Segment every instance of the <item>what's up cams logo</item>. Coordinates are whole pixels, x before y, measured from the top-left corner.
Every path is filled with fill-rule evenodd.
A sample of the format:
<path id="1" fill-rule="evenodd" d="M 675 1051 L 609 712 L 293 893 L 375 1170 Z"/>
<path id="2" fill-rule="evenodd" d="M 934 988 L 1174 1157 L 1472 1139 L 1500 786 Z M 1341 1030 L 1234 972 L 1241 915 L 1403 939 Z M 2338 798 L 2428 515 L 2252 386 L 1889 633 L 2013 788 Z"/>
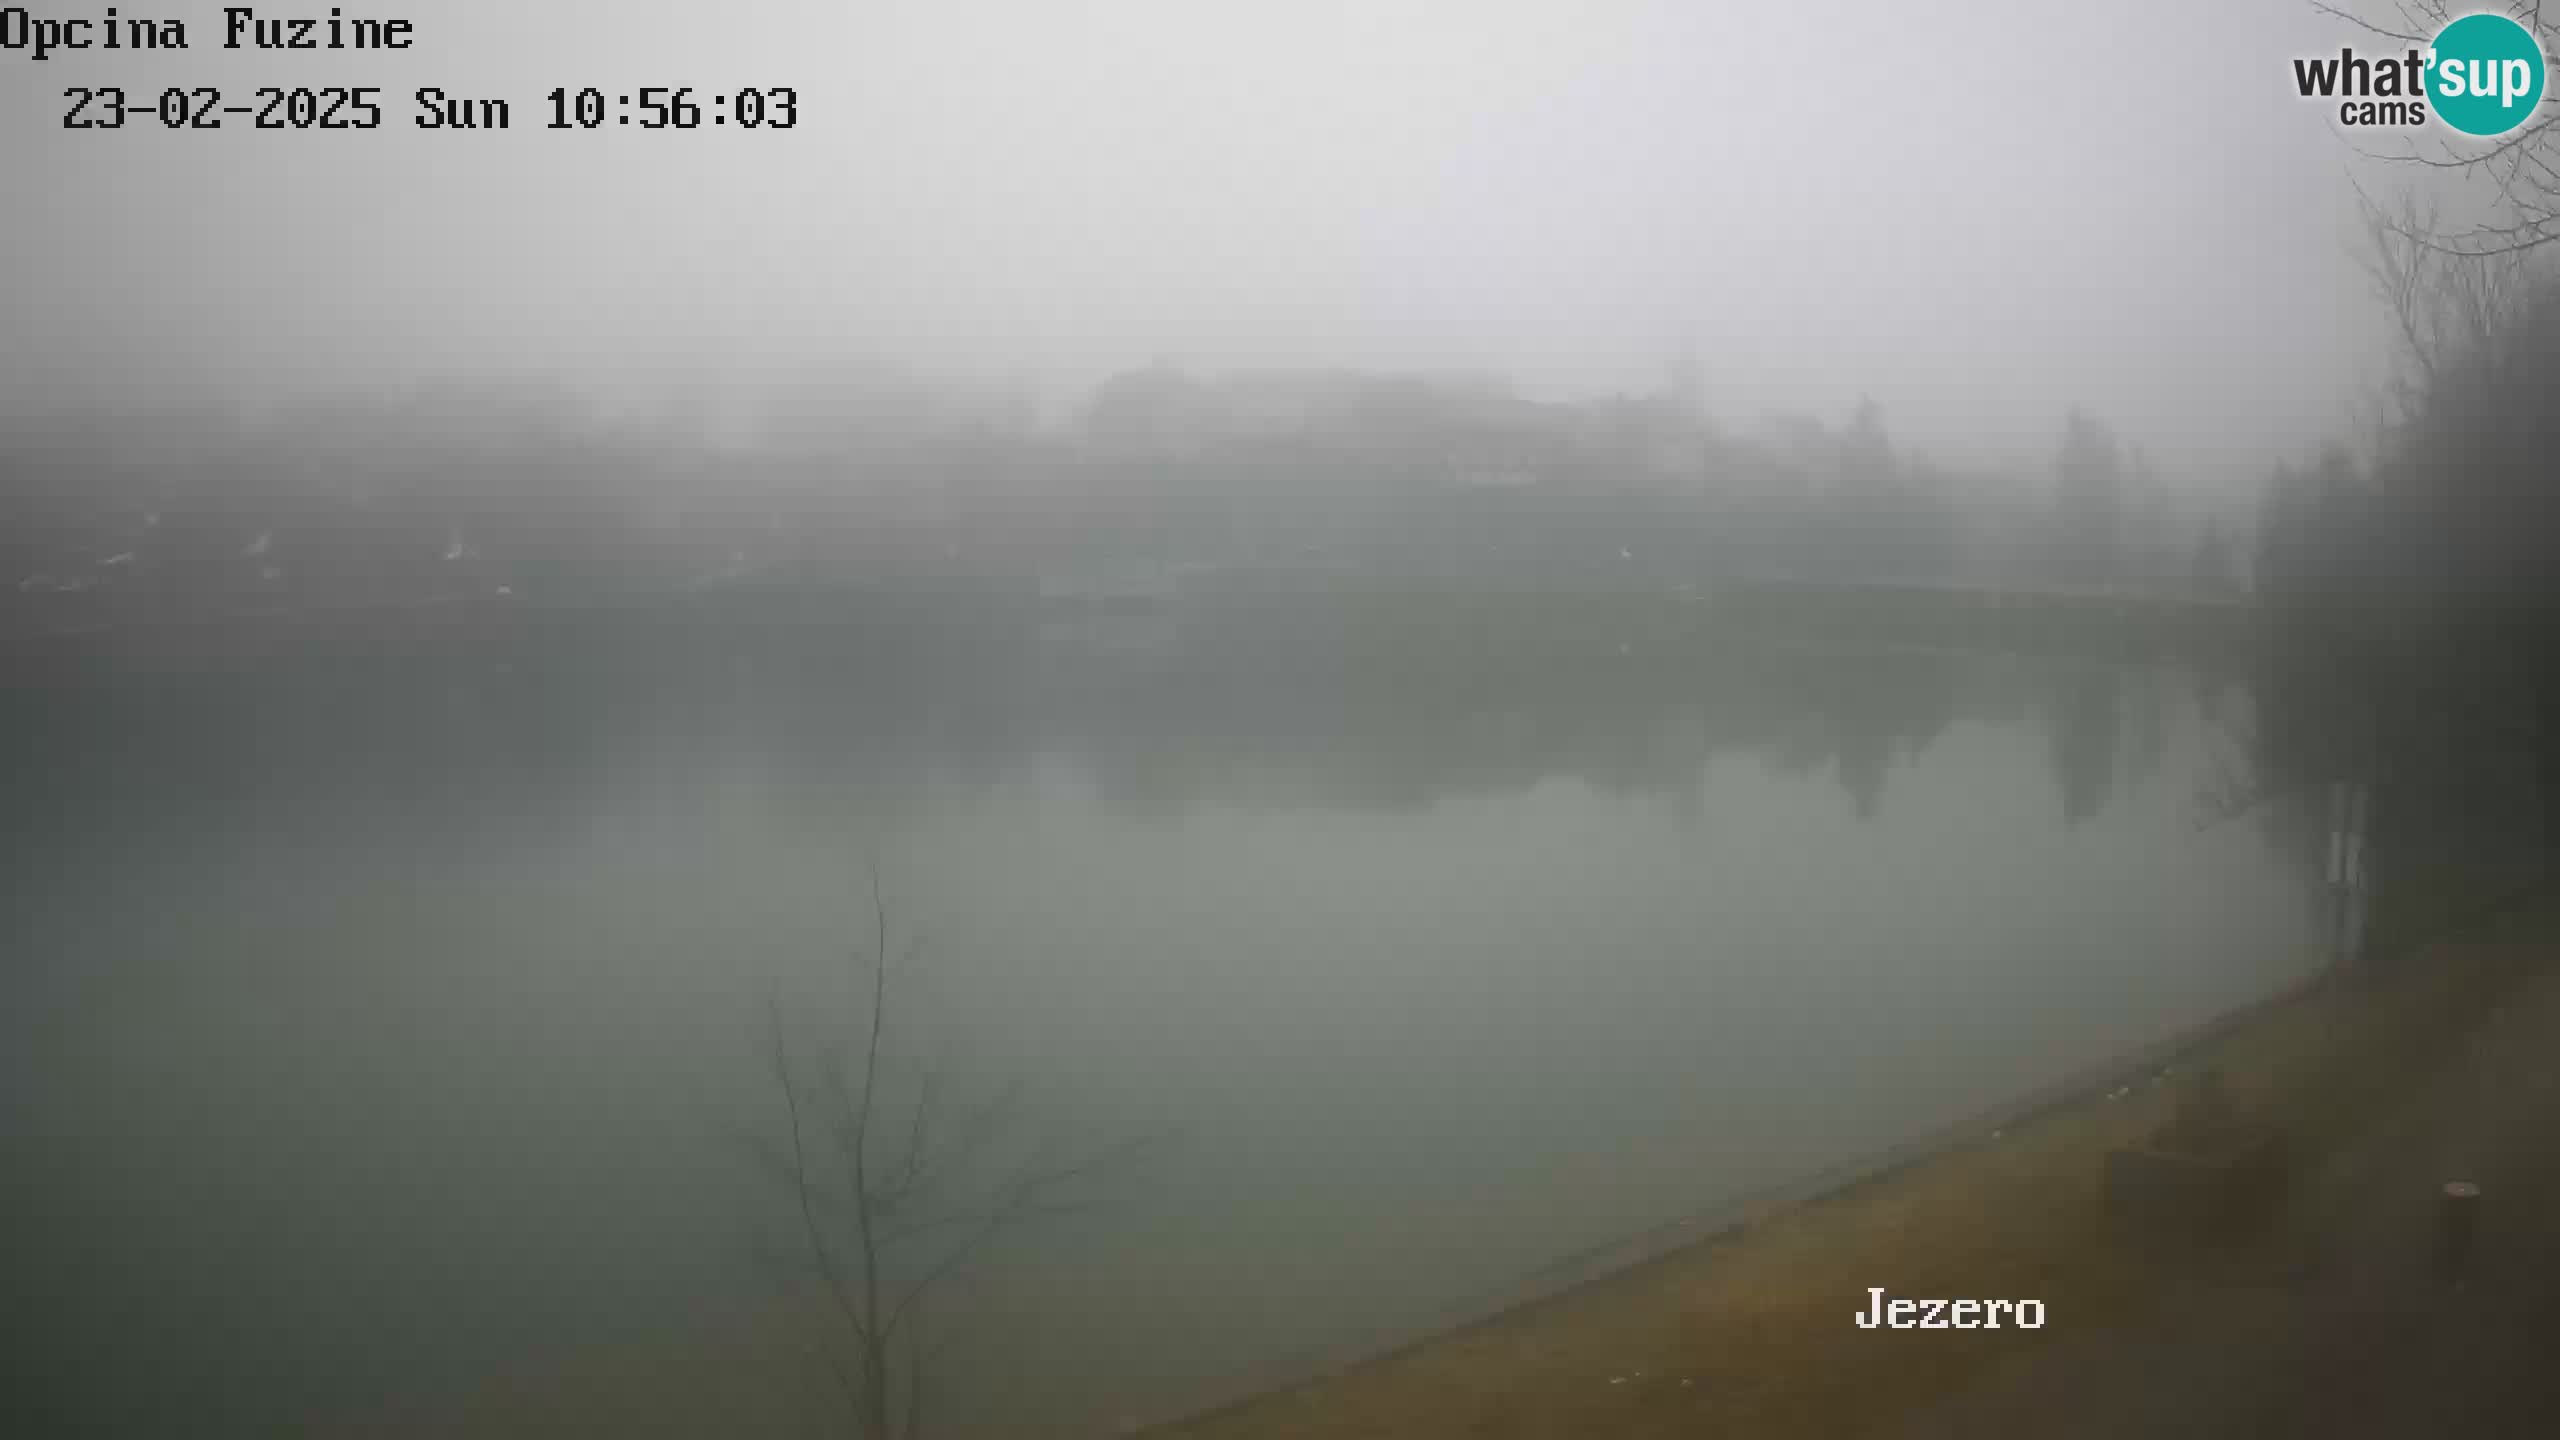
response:
<path id="1" fill-rule="evenodd" d="M 2505 15 L 2474 14 L 2451 21 L 2424 49 L 2411 48 L 2399 54 L 2367 56 L 2345 47 L 2334 57 L 2292 60 L 2294 80 L 2302 98 L 2338 102 L 2337 121 L 2345 126 L 2414 128 L 2426 125 L 2431 117 L 2463 134 L 2487 139 L 2504 135 L 2531 120 L 2544 97 L 2547 58 L 2534 31 Z"/>

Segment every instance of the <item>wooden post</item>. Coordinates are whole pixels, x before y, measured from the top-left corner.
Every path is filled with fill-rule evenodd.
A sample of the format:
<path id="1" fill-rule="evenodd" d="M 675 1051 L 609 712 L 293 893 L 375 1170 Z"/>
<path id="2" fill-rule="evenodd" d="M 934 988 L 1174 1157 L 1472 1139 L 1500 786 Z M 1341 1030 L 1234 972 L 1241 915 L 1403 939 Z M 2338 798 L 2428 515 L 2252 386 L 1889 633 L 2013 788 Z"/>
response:
<path id="1" fill-rule="evenodd" d="M 2440 1278 L 2458 1282 L 2466 1276 L 2477 1224 L 2480 1189 L 2475 1183 L 2451 1180 L 2442 1186 L 2438 1204 L 2436 1258 Z"/>

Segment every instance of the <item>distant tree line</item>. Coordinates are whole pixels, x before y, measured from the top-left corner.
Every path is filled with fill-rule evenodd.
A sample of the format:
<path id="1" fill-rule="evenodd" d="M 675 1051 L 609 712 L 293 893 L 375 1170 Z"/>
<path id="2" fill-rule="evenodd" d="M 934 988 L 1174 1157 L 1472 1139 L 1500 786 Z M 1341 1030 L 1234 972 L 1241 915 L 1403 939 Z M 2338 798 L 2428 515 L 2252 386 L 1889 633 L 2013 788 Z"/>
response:
<path id="1" fill-rule="evenodd" d="M 204 613 L 469 601 L 533 603 L 764 584 L 898 585 L 921 580 L 1090 592 L 1166 589 L 1199 572 L 1653 590 L 1747 580 L 2065 588 L 2213 588 L 2231 567 L 2191 518 L 2163 522 L 2163 488 L 2133 448 L 2095 417 L 2074 412 L 2062 425 L 2049 485 L 1958 474 L 1898 450 L 1871 402 L 1837 425 L 1797 416 L 1732 430 L 1672 394 L 1535 401 L 1488 377 L 1313 371 L 1200 376 L 1154 366 L 1108 380 L 1069 424 L 1042 430 L 1016 407 L 947 403 L 912 394 L 886 405 L 797 392 L 798 420 L 731 436 L 680 412 L 611 417 L 567 389 L 479 384 L 339 397 L 245 422 L 226 417 L 89 417 L 0 425 L 0 553 L 8 618 L 35 629 Z"/>

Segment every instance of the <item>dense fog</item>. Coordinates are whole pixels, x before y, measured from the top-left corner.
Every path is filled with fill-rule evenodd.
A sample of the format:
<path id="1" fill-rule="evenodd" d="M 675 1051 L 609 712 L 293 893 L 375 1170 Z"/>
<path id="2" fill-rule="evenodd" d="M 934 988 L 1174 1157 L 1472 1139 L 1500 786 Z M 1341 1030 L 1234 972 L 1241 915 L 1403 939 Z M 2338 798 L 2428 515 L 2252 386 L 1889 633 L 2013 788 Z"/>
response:
<path id="1" fill-rule="evenodd" d="M 1989 1153 L 1984 1214 L 2087 1220 L 2101 1152 L 1993 1146 L 2162 1106 L 2196 1038 L 2303 999 L 2394 1012 L 2422 947 L 2547 875 L 2560 836 L 2560 510 L 2548 485 L 2560 338 L 2549 146 L 2349 123 L 2301 57 L 2398 53 L 2441 7 L 2181 4 L 1062 0 L 460 0 L 315 12 L 167 3 L 0 7 L 0 780 L 12 901 L 0 923 L 0 1322 L 33 1434 L 1117 1434 L 1202 1414 L 1441 1334 L 1663 1256 L 1814 1195 L 1866 1193 L 1900 1250 L 2110 1297 L 2185 1271 L 1931 1236 L 1859 1182 Z M 1387 1434 L 1762 1433 L 1719 1387 L 1619 1362 L 1567 1386 L 1654 1396 L 1621 1428 L 1504 1399 L 1565 1362 L 1505 1329 L 1442 1342 L 1503 1375 Z M 1624 1331 L 1799 1379 L 1769 1334 L 1850 1300 L 1808 1259 L 1791 1280 Z M 2240 1076 L 2243 1101 L 2308 1133 L 2289 1051 Z M 2398 1076 L 2321 1020 L 2339 1074 Z M 1295 1433 L 1287 1391 L 1221 1434 Z M 2217 1068 L 2176 1113 L 2227 1117 Z M 2251 1292 L 2326 1295 L 2295 1262 Z"/>

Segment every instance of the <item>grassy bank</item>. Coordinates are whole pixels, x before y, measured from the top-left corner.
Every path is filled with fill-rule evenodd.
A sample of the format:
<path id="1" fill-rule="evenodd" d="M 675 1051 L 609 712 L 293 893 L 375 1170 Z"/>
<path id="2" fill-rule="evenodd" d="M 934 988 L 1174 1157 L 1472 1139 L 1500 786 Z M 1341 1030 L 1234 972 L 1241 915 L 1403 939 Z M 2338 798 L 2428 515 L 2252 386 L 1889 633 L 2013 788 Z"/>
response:
<path id="1" fill-rule="evenodd" d="M 1730 1434 L 1829 1437 L 1854 1434 L 1912 1411 L 2010 1353 L 2136 1319 L 2168 1293 L 2173 1268 L 2125 1243 L 2102 1220 L 2098 1180 L 2103 1156 L 2168 1119 L 2181 1073 L 2217 1066 L 2246 1111 L 2283 1127 L 2304 1166 L 2352 1135 L 2402 1081 L 2456 1046 L 2493 1000 L 2560 942 L 2560 905 L 2545 897 L 2507 910 L 2461 933 L 2360 975 L 2330 978 L 2198 1041 L 2175 1057 L 2166 1082 L 2151 1062 L 1991 1133 L 1977 1133 L 1916 1161 L 1583 1287 L 1355 1367 L 1157 1432 L 1206 1440 L 1313 1434 L 1381 1437 Z M 1876 1285 L 1894 1295 L 2042 1299 L 2051 1318 L 2044 1331 L 1867 1332 L 1851 1323 Z M 2265 1263 L 2297 1238 L 2281 1228 L 2247 1254 L 2202 1258 L 2204 1264 Z"/>

